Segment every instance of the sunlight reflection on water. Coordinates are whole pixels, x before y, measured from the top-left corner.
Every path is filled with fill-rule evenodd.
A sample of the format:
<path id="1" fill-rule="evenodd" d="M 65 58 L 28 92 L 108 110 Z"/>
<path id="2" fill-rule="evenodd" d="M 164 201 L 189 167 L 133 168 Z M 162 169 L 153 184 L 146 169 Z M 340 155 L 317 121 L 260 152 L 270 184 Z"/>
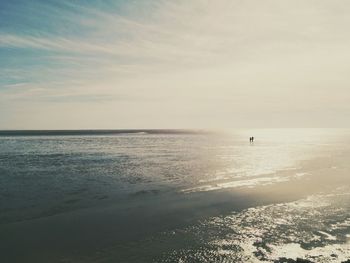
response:
<path id="1" fill-rule="evenodd" d="M 276 262 L 284 258 L 291 259 L 304 258 L 316 262 L 339 262 L 350 259 L 350 245 L 348 236 L 350 232 L 350 192 L 345 192 L 322 195 L 316 195 L 293 202 L 276 204 L 251 208 L 222 217 L 214 217 L 199 224 L 185 229 L 178 229 L 175 233 L 178 239 L 185 238 L 193 240 L 195 244 L 192 248 L 175 250 L 164 256 L 160 262 L 226 262 L 267 262 Z"/>

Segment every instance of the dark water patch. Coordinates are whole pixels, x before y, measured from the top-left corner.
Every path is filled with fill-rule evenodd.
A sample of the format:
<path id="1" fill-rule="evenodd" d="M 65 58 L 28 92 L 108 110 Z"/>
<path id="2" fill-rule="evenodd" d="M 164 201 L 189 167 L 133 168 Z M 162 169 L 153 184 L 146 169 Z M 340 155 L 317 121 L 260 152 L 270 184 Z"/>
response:
<path id="1" fill-rule="evenodd" d="M 69 195 L 78 195 L 87 191 L 88 191 L 88 188 L 81 188 L 67 193 Z"/>
<path id="2" fill-rule="evenodd" d="M 274 261 L 274 263 L 316 263 L 312 261 L 306 259 L 298 258 L 296 260 L 289 258 L 285 258 L 283 257 L 279 259 Z"/>
<path id="3" fill-rule="evenodd" d="M 80 199 L 67 199 L 69 200 L 65 200 L 64 203 L 69 204 L 76 203 L 80 201 Z"/>
<path id="4" fill-rule="evenodd" d="M 96 195 L 98 196 L 94 196 L 94 199 L 102 200 L 107 199 L 110 197 L 107 195 Z"/>

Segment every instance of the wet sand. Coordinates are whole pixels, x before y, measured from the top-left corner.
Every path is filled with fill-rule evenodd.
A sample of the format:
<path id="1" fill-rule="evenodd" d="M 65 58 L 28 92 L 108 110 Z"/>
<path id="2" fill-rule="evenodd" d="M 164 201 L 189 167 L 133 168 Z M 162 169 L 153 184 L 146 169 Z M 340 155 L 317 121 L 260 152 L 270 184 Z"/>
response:
<path id="1" fill-rule="evenodd" d="M 225 189 L 218 191 L 207 191 L 191 193 L 141 193 L 132 197 L 129 201 L 118 204 L 118 200 L 114 200 L 107 203 L 103 207 L 84 209 L 42 218 L 0 225 L 0 246 L 2 251 L 0 255 L 2 262 L 115 262 L 117 256 L 119 262 L 149 262 L 176 245 L 171 243 L 166 246 L 159 244 L 150 250 L 140 251 L 138 241 L 154 237 L 160 233 L 187 226 L 215 216 L 223 216 L 249 208 L 278 203 L 283 203 L 298 200 L 317 193 L 327 192 L 348 182 L 348 171 L 345 166 L 334 170 L 334 160 L 320 159 L 305 162 L 301 170 L 291 170 L 279 171 L 281 176 L 291 176 L 302 172 L 308 175 L 285 182 L 269 185 L 249 188 L 241 187 Z"/>

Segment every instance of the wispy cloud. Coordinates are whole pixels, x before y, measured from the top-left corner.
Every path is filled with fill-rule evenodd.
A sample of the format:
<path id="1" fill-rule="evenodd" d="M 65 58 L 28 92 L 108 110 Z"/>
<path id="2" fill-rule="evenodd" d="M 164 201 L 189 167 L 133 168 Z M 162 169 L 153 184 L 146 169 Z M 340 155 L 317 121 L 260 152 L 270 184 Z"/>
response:
<path id="1" fill-rule="evenodd" d="M 0 100 L 33 101 L 61 102 L 88 101 L 104 101 L 112 105 L 113 100 L 124 109 L 131 106 L 154 115 L 150 102 L 168 110 L 163 115 L 157 112 L 157 118 L 165 120 L 167 115 L 178 114 L 168 105 L 183 105 L 184 109 L 181 114 L 194 116 L 201 114 L 217 112 L 222 122 L 230 116 L 236 116 L 241 109 L 253 113 L 264 107 L 264 112 L 292 109 L 319 109 L 326 105 L 326 98 L 333 103 L 344 104 L 343 98 L 349 98 L 347 87 L 347 60 L 350 56 L 350 34 L 348 30 L 350 5 L 347 1 L 300 1 L 255 0 L 241 1 L 222 0 L 216 1 L 200 0 L 186 1 L 182 0 L 168 1 L 163 0 L 126 2 L 106 1 L 90 4 L 78 1 L 55 3 L 38 1 L 19 5 L 9 5 L 11 10 L 3 9 L 1 14 L 7 22 L 0 29 L 0 49 L 1 61 Z M 323 95 L 305 99 L 316 92 Z M 139 115 L 133 112 L 132 118 L 137 120 Z M 288 101 L 293 96 L 298 103 Z M 329 88 L 333 83 L 337 83 L 335 87 Z M 185 125 L 193 121 L 185 120 Z"/>

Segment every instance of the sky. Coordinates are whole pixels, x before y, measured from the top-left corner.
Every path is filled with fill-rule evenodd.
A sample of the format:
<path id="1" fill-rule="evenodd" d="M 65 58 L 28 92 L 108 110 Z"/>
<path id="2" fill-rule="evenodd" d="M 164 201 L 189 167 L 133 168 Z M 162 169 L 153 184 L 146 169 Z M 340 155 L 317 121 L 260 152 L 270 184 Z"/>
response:
<path id="1" fill-rule="evenodd" d="M 91 129 L 156 128 L 216 128 L 350 127 L 350 5 L 349 0 L 127 0 L 73 1 L 31 0 L 0 0 L 0 129 Z"/>

